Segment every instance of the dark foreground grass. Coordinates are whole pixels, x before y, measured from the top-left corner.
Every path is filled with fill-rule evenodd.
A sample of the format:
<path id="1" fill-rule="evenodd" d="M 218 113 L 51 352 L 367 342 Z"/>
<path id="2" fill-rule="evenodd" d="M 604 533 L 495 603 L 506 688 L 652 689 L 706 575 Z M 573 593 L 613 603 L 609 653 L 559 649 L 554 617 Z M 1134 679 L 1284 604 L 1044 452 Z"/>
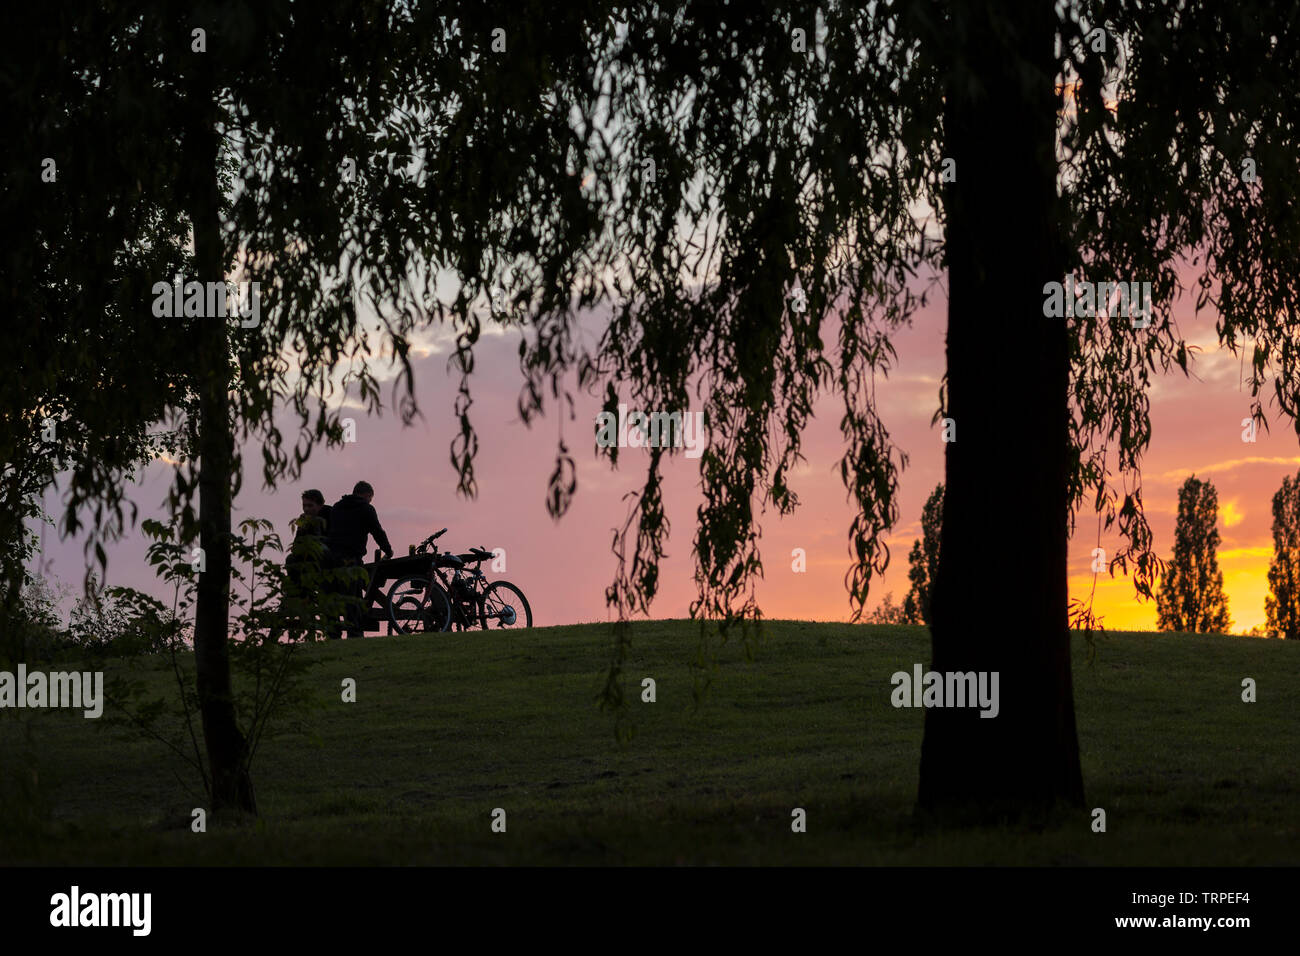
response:
<path id="1" fill-rule="evenodd" d="M 1088 806 L 1106 809 L 1107 832 L 1092 832 L 1090 811 L 1066 814 L 1048 828 L 916 832 L 911 822 L 924 711 L 890 706 L 890 674 L 929 660 L 928 632 L 924 628 L 769 622 L 750 662 L 736 641 L 721 647 L 709 697 L 693 710 L 691 662 L 697 649 L 698 624 L 669 621 L 637 624 L 627 686 L 637 733 L 630 745 L 616 744 L 610 718 L 593 705 L 610 651 L 605 626 L 548 627 L 506 635 L 461 634 L 375 638 L 307 647 L 301 652 L 321 662 L 307 673 L 320 701 L 312 737 L 291 733 L 265 741 L 253 768 L 261 819 L 237 824 L 210 820 L 207 833 L 190 832 L 190 811 L 204 802 L 178 782 L 174 768 L 197 790 L 197 781 L 155 742 L 135 739 L 66 711 L 0 712 L 0 771 L 39 780 L 43 823 L 19 826 L 12 806 L 0 826 L 0 862 L 104 864 L 968 864 L 1274 865 L 1300 863 L 1300 646 L 1273 641 L 1215 636 L 1114 634 L 1101 638 L 1092 665 L 1083 638 L 1075 638 L 1075 691 Z M 170 679 L 157 660 L 130 665 L 162 690 Z M 657 681 L 657 703 L 640 702 L 640 680 L 648 675 Z M 1245 676 L 1258 682 L 1258 703 L 1240 700 Z M 807 812 L 807 833 L 791 833 L 792 808 Z M 357 680 L 356 703 L 340 701 L 344 678 Z M 506 833 L 491 831 L 493 809 L 506 810 Z"/>

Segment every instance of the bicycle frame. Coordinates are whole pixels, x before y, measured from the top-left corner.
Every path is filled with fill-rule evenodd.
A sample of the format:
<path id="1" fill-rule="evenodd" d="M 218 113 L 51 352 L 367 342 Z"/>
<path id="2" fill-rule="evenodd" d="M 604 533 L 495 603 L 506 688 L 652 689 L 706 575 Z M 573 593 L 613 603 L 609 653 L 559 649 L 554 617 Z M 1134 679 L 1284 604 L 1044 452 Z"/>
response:
<path id="1" fill-rule="evenodd" d="M 430 583 L 437 581 L 447 598 L 452 610 L 452 625 L 458 624 L 467 629 L 479 625 L 477 614 L 481 606 L 483 593 L 486 589 L 486 578 L 480 569 L 481 559 L 476 562 L 468 562 L 460 567 L 449 567 L 437 564 L 436 555 L 430 573 Z M 467 605 L 460 595 L 472 596 L 474 603 L 471 611 L 476 615 L 472 621 L 466 617 Z"/>
<path id="2" fill-rule="evenodd" d="M 481 564 L 489 555 L 485 554 L 475 560 L 465 561 L 449 551 L 440 552 L 434 541 L 448 529 L 444 529 L 421 542 L 415 553 L 428 555 L 428 569 L 425 576 L 430 585 L 436 584 L 442 591 L 451 609 L 450 626 L 458 625 L 463 629 L 479 626 L 483 596 L 487 587 L 487 580 L 481 569 Z M 459 563 L 455 565 L 444 563 L 447 557 L 456 557 Z M 471 607 L 464 599 L 465 595 L 472 597 L 473 603 Z"/>

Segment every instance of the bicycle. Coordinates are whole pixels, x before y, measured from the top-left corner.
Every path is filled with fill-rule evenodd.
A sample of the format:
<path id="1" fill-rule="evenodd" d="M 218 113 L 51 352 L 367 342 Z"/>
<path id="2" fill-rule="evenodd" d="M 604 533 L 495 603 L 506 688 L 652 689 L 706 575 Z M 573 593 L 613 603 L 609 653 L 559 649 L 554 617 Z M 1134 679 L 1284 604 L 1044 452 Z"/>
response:
<path id="1" fill-rule="evenodd" d="M 412 574 L 393 582 L 386 594 L 392 630 L 402 633 L 412 633 L 418 629 L 426 631 L 449 631 L 453 626 L 463 631 L 477 626 L 489 631 L 491 622 L 499 629 L 518 626 L 532 627 L 532 613 L 526 597 L 516 585 L 506 581 L 488 582 L 481 569 L 482 562 L 493 557 L 493 553 L 481 548 L 472 548 L 466 553 L 439 552 L 434 542 L 449 530 L 444 528 L 411 549 L 412 555 L 427 556 L 427 565 L 422 573 Z"/>

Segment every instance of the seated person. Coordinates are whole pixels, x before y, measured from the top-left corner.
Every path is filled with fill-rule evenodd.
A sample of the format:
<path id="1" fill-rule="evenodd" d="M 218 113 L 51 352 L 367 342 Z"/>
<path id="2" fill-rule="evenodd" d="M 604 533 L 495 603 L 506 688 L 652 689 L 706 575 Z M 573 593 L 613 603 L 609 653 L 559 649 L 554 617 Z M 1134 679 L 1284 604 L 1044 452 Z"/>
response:
<path id="1" fill-rule="evenodd" d="M 352 493 L 344 496 L 330 509 L 329 528 L 327 538 L 329 550 L 344 563 L 360 563 L 364 558 L 368 536 L 372 536 L 387 558 L 391 558 L 393 553 L 388 537 L 379 522 L 376 510 L 371 503 L 374 497 L 373 487 L 368 482 L 360 481 L 355 485 Z"/>
<path id="2" fill-rule="evenodd" d="M 343 496 L 331 509 L 327 539 L 327 564 L 332 567 L 341 568 L 355 567 L 363 563 L 368 537 L 373 537 L 386 558 L 392 558 L 393 552 L 389 540 L 380 523 L 375 509 L 372 504 L 374 489 L 368 482 L 358 481 L 351 494 Z M 355 633 L 359 636 L 362 630 L 358 602 L 350 602 L 353 606 L 349 608 L 349 634 Z M 354 582 L 341 580 L 337 583 L 335 593 L 343 593 L 355 599 L 357 588 Z M 338 637 L 337 623 L 332 630 L 331 637 Z"/>
<path id="3" fill-rule="evenodd" d="M 323 494 L 318 489 L 308 489 L 301 494 L 302 514 L 290 523 L 296 531 L 285 561 L 289 579 L 286 595 L 306 603 L 311 601 L 319 575 L 319 569 L 325 560 L 327 536 L 331 509 L 324 504 Z"/>
<path id="4" fill-rule="evenodd" d="M 302 514 L 291 523 L 296 531 L 286 564 L 299 563 L 314 553 L 318 556 L 324 552 L 332 509 L 324 503 L 323 493 L 316 489 L 309 489 L 302 494 Z"/>

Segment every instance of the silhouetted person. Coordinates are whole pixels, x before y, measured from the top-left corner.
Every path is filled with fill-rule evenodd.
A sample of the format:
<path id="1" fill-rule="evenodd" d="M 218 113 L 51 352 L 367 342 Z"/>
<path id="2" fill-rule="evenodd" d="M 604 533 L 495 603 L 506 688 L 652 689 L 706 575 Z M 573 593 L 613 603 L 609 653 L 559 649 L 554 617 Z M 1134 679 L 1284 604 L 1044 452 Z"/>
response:
<path id="1" fill-rule="evenodd" d="M 380 523 L 375 508 L 371 505 L 375 492 L 368 482 L 358 481 L 351 494 L 343 496 L 331 509 L 327 539 L 327 561 L 330 566 L 342 569 L 341 577 L 347 575 L 348 569 L 358 567 L 363 563 L 368 537 L 373 537 L 387 559 L 393 554 L 389 540 Z M 363 627 L 357 592 L 360 575 L 338 582 L 336 593 L 342 593 L 350 599 L 347 614 L 349 635 L 362 635 Z M 329 637 L 338 637 L 339 625 L 334 621 Z"/>
<path id="2" fill-rule="evenodd" d="M 295 529 L 294 546 L 317 538 L 323 549 L 327 537 L 332 507 L 325 505 L 323 494 L 318 489 L 310 489 L 302 493 L 302 513 L 293 523 Z M 291 547 L 291 555 L 306 553 L 311 548 L 301 549 Z"/>
<path id="3" fill-rule="evenodd" d="M 308 489 L 301 494 L 302 514 L 291 522 L 296 531 L 285 562 L 289 580 L 285 596 L 291 598 L 289 604 L 295 616 L 306 608 L 315 606 L 320 580 L 320 570 L 325 562 L 329 519 L 332 509 L 325 505 L 323 495 L 318 489 Z"/>

